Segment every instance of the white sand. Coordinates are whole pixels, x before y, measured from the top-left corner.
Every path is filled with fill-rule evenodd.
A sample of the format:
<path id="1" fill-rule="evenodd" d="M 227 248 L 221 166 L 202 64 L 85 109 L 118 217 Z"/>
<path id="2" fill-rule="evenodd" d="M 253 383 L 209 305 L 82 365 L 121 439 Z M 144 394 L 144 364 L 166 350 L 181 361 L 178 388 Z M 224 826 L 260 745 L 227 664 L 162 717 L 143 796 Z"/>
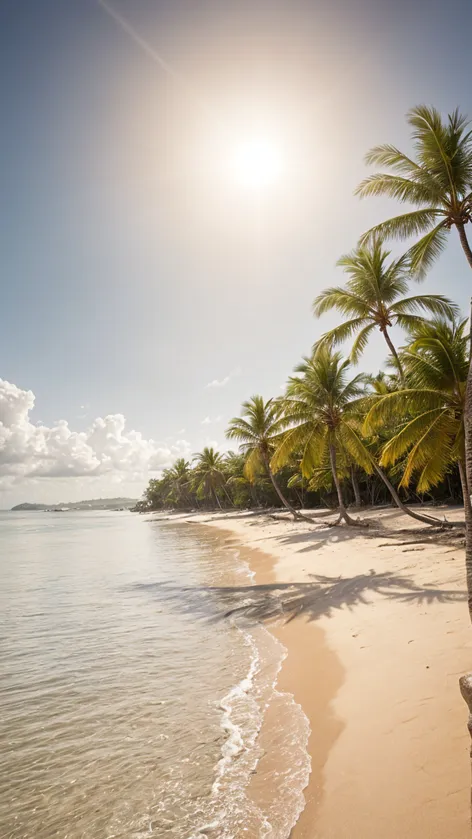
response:
<path id="1" fill-rule="evenodd" d="M 410 536 L 394 536 L 399 529 L 424 527 L 394 510 L 388 509 L 362 512 L 363 519 L 375 521 L 392 533 L 370 538 L 360 529 L 272 520 L 265 516 L 234 514 L 192 517 L 192 521 L 199 521 L 233 532 L 239 543 L 273 556 L 275 574 L 278 581 L 298 583 L 314 582 L 313 574 L 337 578 L 330 599 L 306 601 L 304 632 L 298 632 L 298 646 L 303 645 L 303 664 L 293 668 L 291 683 L 289 662 L 285 679 L 303 704 L 314 730 L 310 746 L 314 760 L 313 779 L 305 794 L 308 804 L 292 836 L 326 839 L 412 839 L 460 839 L 470 835 L 470 770 L 467 710 L 458 690 L 458 677 L 472 668 L 472 634 L 465 595 L 464 553 L 462 548 L 431 544 L 404 545 Z M 323 708 L 308 701 L 305 681 L 313 693 L 313 672 L 319 682 L 330 686 L 331 695 Z M 321 656 L 319 634 L 305 623 L 316 619 L 316 627 L 323 629 L 331 657 Z M 439 511 L 458 521 L 464 517 L 461 509 Z M 330 732 L 329 750 L 322 741 L 324 730 Z M 317 730 L 322 754 L 317 756 Z M 304 619 L 300 618 L 289 626 L 300 626 Z M 378 575 L 387 573 L 393 576 L 379 580 Z M 294 659 L 293 642 L 288 657 Z"/>

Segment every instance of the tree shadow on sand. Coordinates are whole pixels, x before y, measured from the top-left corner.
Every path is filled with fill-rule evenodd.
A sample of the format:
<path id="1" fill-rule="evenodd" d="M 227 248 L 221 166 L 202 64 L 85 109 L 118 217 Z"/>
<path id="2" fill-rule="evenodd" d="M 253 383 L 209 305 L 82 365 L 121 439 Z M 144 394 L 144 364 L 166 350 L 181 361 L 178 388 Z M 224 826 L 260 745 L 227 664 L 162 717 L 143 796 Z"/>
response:
<path id="1" fill-rule="evenodd" d="M 440 589 L 419 586 L 410 578 L 388 572 L 377 573 L 373 570 L 368 573 L 345 578 L 311 575 L 311 581 L 296 583 L 273 583 L 261 585 L 209 587 L 181 587 L 167 583 L 138 584 L 132 588 L 147 591 L 160 602 L 175 605 L 179 613 L 216 622 L 224 619 L 241 617 L 250 622 L 264 622 L 283 617 L 288 622 L 300 615 L 305 615 L 308 620 L 314 621 L 323 616 L 332 617 L 336 610 L 369 604 L 368 592 L 391 599 L 420 606 L 425 604 L 462 602 L 468 598 L 465 591 Z"/>

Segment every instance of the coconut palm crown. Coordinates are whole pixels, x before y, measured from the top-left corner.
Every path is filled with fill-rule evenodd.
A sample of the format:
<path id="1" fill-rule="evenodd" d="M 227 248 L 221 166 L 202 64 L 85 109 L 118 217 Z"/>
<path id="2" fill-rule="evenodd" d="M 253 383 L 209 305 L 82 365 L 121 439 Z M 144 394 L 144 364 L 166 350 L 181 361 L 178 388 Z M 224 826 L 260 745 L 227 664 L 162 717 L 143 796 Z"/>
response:
<path id="1" fill-rule="evenodd" d="M 389 171 L 372 174 L 361 182 L 355 193 L 361 196 L 386 196 L 411 205 L 416 208 L 404 214 L 389 219 L 375 226 L 364 235 L 363 242 L 373 235 L 401 239 L 421 237 L 409 250 L 412 270 L 418 277 L 422 278 L 445 247 L 451 227 L 457 228 L 462 248 L 472 268 L 472 254 L 464 227 L 472 220 L 472 132 L 468 129 L 469 121 L 457 109 L 444 120 L 435 108 L 422 105 L 409 110 L 407 116 L 414 148 L 414 157 L 409 157 L 393 145 L 386 144 L 373 147 L 366 156 L 366 163 L 386 167 Z"/>
<path id="2" fill-rule="evenodd" d="M 242 416 L 234 418 L 230 421 L 226 434 L 227 438 L 239 442 L 241 451 L 245 456 L 246 460 L 244 470 L 245 475 L 251 483 L 262 473 L 266 473 L 270 479 L 275 490 L 282 503 L 296 517 L 301 517 L 289 503 L 283 494 L 276 480 L 270 465 L 270 460 L 275 448 L 276 443 L 286 425 L 279 403 L 273 399 L 266 401 L 258 394 L 242 404 Z"/>
<path id="3" fill-rule="evenodd" d="M 333 309 L 340 311 L 344 321 L 321 337 L 320 343 L 337 344 L 355 335 L 350 357 L 353 362 L 357 362 L 373 332 L 378 329 L 384 337 L 399 372 L 403 373 L 400 361 L 388 331 L 395 324 L 409 331 L 422 320 L 421 313 L 453 317 L 458 314 L 458 307 L 442 295 L 421 295 L 407 296 L 410 276 L 409 259 L 405 256 L 389 262 L 390 251 L 385 250 L 380 238 L 375 238 L 372 242 L 360 245 L 350 253 L 341 257 L 338 263 L 349 277 L 345 287 L 334 287 L 326 289 L 315 300 L 313 306 L 315 317 Z"/>
<path id="4" fill-rule="evenodd" d="M 406 387 L 401 390 L 373 397 L 373 404 L 366 418 L 364 431 L 371 432 L 397 419 L 397 428 L 383 449 L 381 464 L 388 467 L 400 460 L 403 464 L 403 475 L 400 486 L 408 486 L 415 473 L 419 492 L 424 492 L 441 481 L 454 464 L 458 462 L 465 504 L 470 503 L 466 476 L 464 438 L 464 415 L 465 393 L 468 368 L 468 337 L 466 320 L 448 321 L 440 318 L 417 326 L 410 344 L 401 353 L 407 379 Z"/>

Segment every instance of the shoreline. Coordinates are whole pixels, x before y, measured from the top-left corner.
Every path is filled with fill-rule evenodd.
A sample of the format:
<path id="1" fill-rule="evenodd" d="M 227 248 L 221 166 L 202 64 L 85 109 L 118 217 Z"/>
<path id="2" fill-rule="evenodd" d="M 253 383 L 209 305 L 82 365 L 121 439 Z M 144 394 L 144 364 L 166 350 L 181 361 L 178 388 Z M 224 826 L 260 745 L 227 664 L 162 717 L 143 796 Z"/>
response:
<path id="1" fill-rule="evenodd" d="M 306 717 L 310 728 L 307 747 L 311 762 L 311 768 L 307 785 L 303 788 L 304 806 L 290 833 L 290 839 L 309 839 L 313 834 L 312 829 L 323 795 L 323 769 L 331 748 L 342 730 L 344 723 L 333 713 L 332 702 L 343 680 L 343 669 L 339 660 L 328 646 L 325 631 L 303 618 L 286 623 L 279 620 L 267 622 L 266 629 L 285 647 L 286 655 L 277 678 L 277 691 L 291 695 L 295 703 L 300 706 Z M 263 811 L 270 802 L 270 781 L 272 773 L 280 771 L 280 757 L 277 746 L 277 731 L 279 709 L 277 702 L 272 702 L 267 709 L 259 736 L 259 745 L 264 751 L 248 788 L 248 795 Z M 276 582 L 276 558 L 270 554 L 242 545 L 232 530 L 226 530 L 218 521 L 218 528 L 225 537 L 225 546 L 238 547 L 254 576 L 254 584 L 262 586 Z"/>
<path id="2" fill-rule="evenodd" d="M 459 693 L 458 677 L 472 668 L 472 640 L 465 596 L 465 577 L 463 548 L 428 541 L 429 537 L 417 538 L 418 525 L 395 510 L 388 508 L 363 512 L 381 531 L 369 535 L 353 528 L 327 528 L 325 522 L 302 523 L 249 513 L 183 516 L 178 519 L 217 527 L 254 554 L 251 565 L 258 583 L 269 582 L 268 573 L 282 584 L 294 584 L 300 616 L 283 628 L 288 654 L 279 678 L 279 686 L 293 694 L 313 723 L 310 744 L 312 771 L 305 793 L 306 805 L 290 836 L 294 839 L 396 839 L 406 836 L 418 839 L 463 839 L 470 836 L 470 765 L 466 707 Z M 322 638 L 329 653 L 323 678 L 315 679 L 307 664 L 312 656 L 315 674 L 323 661 Z M 453 519 L 463 516 L 459 508 L 449 508 L 446 513 Z M 311 705 L 311 696 L 322 697 L 325 704 Z M 326 735 L 323 742 L 313 735 L 314 728 Z M 340 668 L 329 686 L 336 665 Z M 324 727 L 331 720 L 331 733 Z M 261 551 L 272 560 L 261 559 Z"/>

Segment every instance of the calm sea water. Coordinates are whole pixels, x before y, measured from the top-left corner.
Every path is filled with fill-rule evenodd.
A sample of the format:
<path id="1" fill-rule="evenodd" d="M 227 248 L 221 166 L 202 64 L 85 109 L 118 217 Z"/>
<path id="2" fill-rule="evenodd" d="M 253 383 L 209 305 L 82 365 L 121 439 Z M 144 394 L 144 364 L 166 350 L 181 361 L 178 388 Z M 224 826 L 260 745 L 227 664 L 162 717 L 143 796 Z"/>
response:
<path id="1" fill-rule="evenodd" d="M 290 696 L 277 694 L 274 684 L 285 650 L 261 627 L 246 627 L 232 620 L 214 620 L 223 611 L 220 595 L 208 586 L 242 586 L 250 582 L 248 569 L 235 549 L 223 546 L 220 535 L 197 526 L 169 525 L 126 513 L 0 513 L 0 836 L 4 839 L 140 839 L 165 836 L 179 839 L 255 837 L 286 838 L 301 808 L 308 768 L 306 719 Z M 275 696 L 282 705 L 281 716 L 288 735 L 277 742 L 281 769 L 269 779 L 263 807 L 252 800 L 249 782 L 261 756 L 258 735 L 266 708 Z"/>

